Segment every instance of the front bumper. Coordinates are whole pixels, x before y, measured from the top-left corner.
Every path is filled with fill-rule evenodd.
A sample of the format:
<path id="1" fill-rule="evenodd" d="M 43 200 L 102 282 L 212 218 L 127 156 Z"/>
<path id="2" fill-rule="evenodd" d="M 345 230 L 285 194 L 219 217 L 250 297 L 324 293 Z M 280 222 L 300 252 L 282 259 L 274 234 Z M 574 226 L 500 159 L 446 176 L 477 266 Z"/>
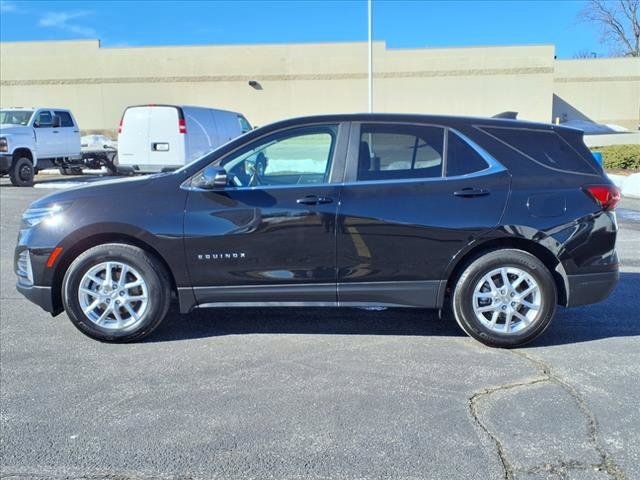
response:
<path id="1" fill-rule="evenodd" d="M 577 306 L 597 303 L 606 299 L 614 289 L 617 284 L 619 277 L 619 273 L 617 269 L 612 271 L 597 273 L 570 275 L 567 276 L 567 307 L 573 307 Z"/>
<path id="2" fill-rule="evenodd" d="M 19 283 L 16 286 L 17 290 L 29 300 L 39 306 L 44 310 L 54 315 L 58 313 L 54 307 L 51 287 L 41 286 L 26 286 Z"/>
<path id="3" fill-rule="evenodd" d="M 7 153 L 0 153 L 0 171 L 3 172 L 7 172 L 9 171 L 12 164 L 13 159 L 12 155 L 11 155 Z"/>

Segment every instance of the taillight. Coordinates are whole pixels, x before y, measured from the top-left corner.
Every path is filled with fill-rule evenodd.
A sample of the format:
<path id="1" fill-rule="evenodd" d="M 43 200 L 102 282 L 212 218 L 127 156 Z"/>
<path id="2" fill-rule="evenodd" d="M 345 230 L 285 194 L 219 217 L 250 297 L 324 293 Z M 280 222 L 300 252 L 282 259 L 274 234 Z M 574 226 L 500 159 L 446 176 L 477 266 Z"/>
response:
<path id="1" fill-rule="evenodd" d="M 122 117 L 119 124 L 118 130 L 118 134 L 121 134 L 123 129 L 123 117 Z"/>
<path id="2" fill-rule="evenodd" d="M 184 118 L 180 118 L 179 121 L 179 133 L 183 134 L 187 133 L 185 120 Z"/>
<path id="3" fill-rule="evenodd" d="M 588 185 L 583 187 L 583 190 L 597 202 L 601 206 L 603 210 L 613 210 L 620 199 L 620 191 L 615 185 Z"/>

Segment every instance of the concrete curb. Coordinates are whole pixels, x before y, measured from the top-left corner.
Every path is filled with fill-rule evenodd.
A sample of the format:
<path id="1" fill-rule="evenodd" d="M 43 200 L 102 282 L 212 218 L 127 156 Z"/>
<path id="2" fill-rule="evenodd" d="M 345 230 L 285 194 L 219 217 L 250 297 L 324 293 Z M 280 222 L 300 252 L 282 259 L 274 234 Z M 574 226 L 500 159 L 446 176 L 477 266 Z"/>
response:
<path id="1" fill-rule="evenodd" d="M 636 173 L 628 176 L 613 174 L 607 174 L 614 184 L 621 190 L 621 194 L 626 197 L 640 199 L 640 173 Z"/>

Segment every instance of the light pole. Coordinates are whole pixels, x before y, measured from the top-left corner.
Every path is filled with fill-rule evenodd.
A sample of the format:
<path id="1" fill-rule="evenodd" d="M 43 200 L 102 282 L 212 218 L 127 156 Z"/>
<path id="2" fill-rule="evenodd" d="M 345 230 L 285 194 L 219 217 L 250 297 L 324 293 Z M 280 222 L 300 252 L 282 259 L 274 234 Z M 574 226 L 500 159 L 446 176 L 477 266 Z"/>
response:
<path id="1" fill-rule="evenodd" d="M 373 63 L 372 40 L 372 0 L 368 0 L 368 109 L 369 113 L 373 113 L 373 68 L 372 61 Z"/>

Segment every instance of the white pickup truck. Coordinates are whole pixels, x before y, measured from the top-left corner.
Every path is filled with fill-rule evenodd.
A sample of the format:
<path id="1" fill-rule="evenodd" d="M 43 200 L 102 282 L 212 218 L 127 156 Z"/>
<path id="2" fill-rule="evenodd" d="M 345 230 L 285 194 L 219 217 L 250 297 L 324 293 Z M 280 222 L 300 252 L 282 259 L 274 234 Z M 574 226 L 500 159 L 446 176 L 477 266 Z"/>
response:
<path id="1" fill-rule="evenodd" d="M 47 168 L 62 167 L 66 164 L 76 162 L 82 159 L 81 149 L 80 132 L 77 122 L 69 110 L 43 107 L 45 108 L 13 108 L 0 110 L 0 175 L 8 174 L 13 185 L 20 186 L 29 186 L 33 184 L 34 176 L 39 171 Z"/>

